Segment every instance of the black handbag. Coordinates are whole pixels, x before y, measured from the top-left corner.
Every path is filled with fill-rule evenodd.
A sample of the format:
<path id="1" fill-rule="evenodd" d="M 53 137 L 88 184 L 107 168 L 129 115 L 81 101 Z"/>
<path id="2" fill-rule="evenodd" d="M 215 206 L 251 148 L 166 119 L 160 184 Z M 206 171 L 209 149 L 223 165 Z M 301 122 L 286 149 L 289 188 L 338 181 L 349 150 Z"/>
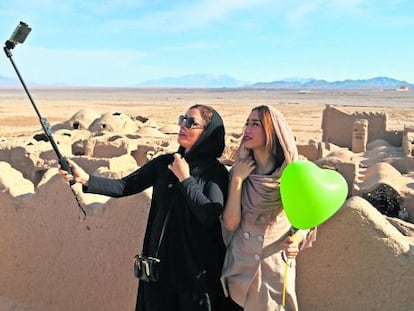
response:
<path id="1" fill-rule="evenodd" d="M 160 275 L 160 266 L 161 260 L 157 257 L 164 234 L 167 221 L 169 216 L 170 211 L 169 209 L 164 221 L 159 240 L 157 249 L 154 256 L 147 256 L 143 254 L 139 254 L 135 255 L 133 269 L 135 277 L 142 281 L 149 282 L 158 282 Z"/>
<path id="2" fill-rule="evenodd" d="M 159 271 L 160 259 L 155 257 L 147 256 L 141 254 L 135 255 L 134 266 L 134 275 L 139 279 L 146 282 L 157 282 L 159 278 Z"/>

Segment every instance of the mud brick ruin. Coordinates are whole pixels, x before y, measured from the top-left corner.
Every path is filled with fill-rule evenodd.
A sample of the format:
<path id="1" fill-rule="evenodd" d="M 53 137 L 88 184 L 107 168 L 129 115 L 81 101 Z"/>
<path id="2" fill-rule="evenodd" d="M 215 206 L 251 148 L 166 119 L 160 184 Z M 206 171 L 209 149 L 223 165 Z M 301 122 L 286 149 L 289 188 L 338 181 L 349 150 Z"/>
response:
<path id="1" fill-rule="evenodd" d="M 388 123 L 388 117 L 386 113 L 359 112 L 349 113 L 328 104 L 323 112 L 322 123 L 322 141 L 318 147 L 318 157 L 314 160 L 322 166 L 332 168 L 340 172 L 347 180 L 350 187 L 350 195 L 359 195 L 363 197 L 384 214 L 407 220 L 409 217 L 406 209 L 411 210 L 412 195 L 406 195 L 406 186 L 395 180 L 384 180 L 371 177 L 373 169 L 377 176 L 385 175 L 382 171 L 389 173 L 393 170 L 393 175 L 402 177 L 409 172 L 414 166 L 414 127 L 404 126 L 403 130 L 390 129 Z M 357 161 L 358 155 L 367 152 L 375 156 L 377 164 L 383 162 L 387 165 L 372 165 L 370 169 L 364 163 L 363 156 Z M 333 148 L 340 148 L 333 156 L 329 156 Z M 303 148 L 299 148 L 300 152 L 305 153 Z"/>

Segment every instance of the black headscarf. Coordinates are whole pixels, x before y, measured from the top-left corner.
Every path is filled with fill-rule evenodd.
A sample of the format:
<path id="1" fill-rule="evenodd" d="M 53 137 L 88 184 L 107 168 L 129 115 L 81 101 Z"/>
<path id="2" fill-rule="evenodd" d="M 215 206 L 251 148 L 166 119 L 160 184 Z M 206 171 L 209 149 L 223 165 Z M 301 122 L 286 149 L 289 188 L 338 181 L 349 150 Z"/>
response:
<path id="1" fill-rule="evenodd" d="M 179 147 L 178 151 L 186 160 L 189 164 L 195 160 L 200 160 L 208 158 L 212 158 L 215 159 L 221 156 L 223 152 L 225 144 L 225 133 L 224 124 L 222 119 L 220 115 L 213 109 L 213 113 L 211 121 L 195 144 L 191 148 L 186 154 L 185 152 L 185 148 L 181 146 Z"/>

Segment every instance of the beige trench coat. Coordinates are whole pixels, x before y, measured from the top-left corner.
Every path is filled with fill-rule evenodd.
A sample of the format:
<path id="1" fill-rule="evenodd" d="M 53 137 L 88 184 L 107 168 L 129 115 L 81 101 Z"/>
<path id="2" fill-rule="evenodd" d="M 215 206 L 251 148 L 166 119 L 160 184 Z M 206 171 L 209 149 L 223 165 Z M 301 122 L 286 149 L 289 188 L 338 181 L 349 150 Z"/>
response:
<path id="1" fill-rule="evenodd" d="M 225 233 L 225 239 L 229 243 L 224 264 L 221 279 L 226 296 L 230 295 L 233 300 L 243 307 L 245 311 L 299 310 L 295 291 L 296 263 L 294 259 L 289 261 L 287 276 L 286 297 L 286 307 L 282 308 L 282 295 L 286 264 L 280 245 L 290 232 L 291 226 L 283 210 L 277 216 L 270 213 L 255 213 L 244 211 L 241 223 L 238 229 L 229 238 L 229 233 Z"/>

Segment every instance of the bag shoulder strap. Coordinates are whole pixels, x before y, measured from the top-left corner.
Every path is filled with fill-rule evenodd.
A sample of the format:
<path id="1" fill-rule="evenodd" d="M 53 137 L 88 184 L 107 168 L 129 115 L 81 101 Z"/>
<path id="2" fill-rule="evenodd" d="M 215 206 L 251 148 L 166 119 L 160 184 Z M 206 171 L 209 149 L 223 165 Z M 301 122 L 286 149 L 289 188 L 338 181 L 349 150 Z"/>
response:
<path id="1" fill-rule="evenodd" d="M 160 248 L 165 231 L 166 224 L 170 214 L 171 208 L 171 206 L 168 211 L 165 219 L 163 224 L 160 236 L 158 243 L 158 245 L 154 256 L 157 257 L 158 257 L 158 253 Z"/>

